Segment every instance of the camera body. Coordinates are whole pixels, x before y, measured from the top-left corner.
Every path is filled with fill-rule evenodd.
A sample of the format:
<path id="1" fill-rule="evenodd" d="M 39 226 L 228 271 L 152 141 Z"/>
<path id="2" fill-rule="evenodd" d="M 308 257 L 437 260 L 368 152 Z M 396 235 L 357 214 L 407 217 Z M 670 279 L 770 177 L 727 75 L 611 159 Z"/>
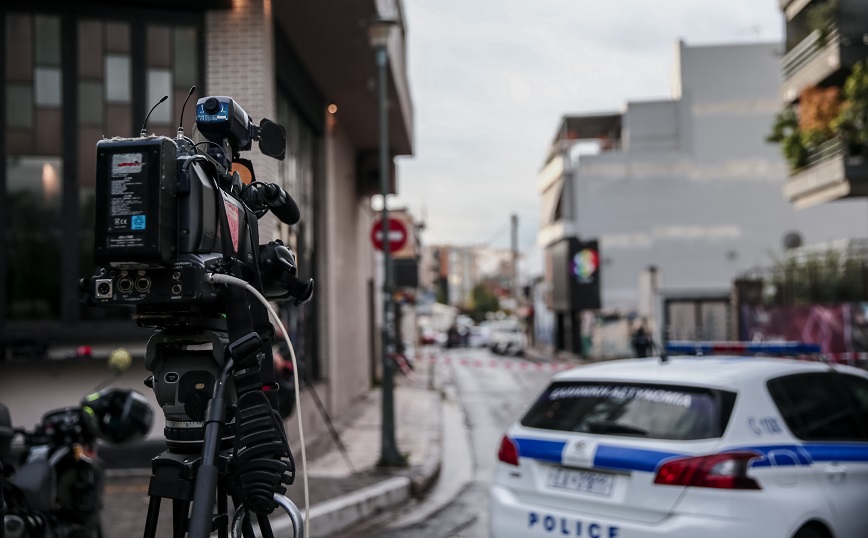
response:
<path id="1" fill-rule="evenodd" d="M 143 139 L 116 139 L 100 141 L 97 146 L 95 261 L 100 266 L 93 278 L 93 304 L 100 306 L 133 305 L 171 305 L 211 303 L 218 298 L 204 280 L 205 273 L 212 270 L 223 257 L 222 244 L 218 236 L 220 203 L 229 223 L 237 261 L 252 260 L 252 247 L 249 234 L 243 232 L 249 224 L 243 203 L 215 181 L 214 174 L 219 172 L 218 164 L 196 154 L 189 142 L 161 137 L 151 137 Z"/>
<path id="2" fill-rule="evenodd" d="M 274 184 L 253 183 L 243 186 L 239 174 L 231 170 L 241 151 L 250 149 L 253 140 L 259 140 L 262 153 L 282 159 L 285 149 L 285 134 L 282 127 L 267 120 L 256 126 L 243 109 L 229 97 L 206 97 L 198 100 L 196 113 L 197 127 L 206 140 L 198 144 L 186 137 L 170 138 L 162 136 L 105 139 L 97 144 L 95 236 L 94 254 L 97 270 L 83 285 L 89 303 L 95 306 L 136 306 L 139 317 L 165 317 L 191 312 L 207 317 L 219 312 L 220 295 L 205 279 L 206 273 L 226 272 L 229 259 L 237 276 L 250 281 L 258 275 L 259 252 L 267 247 L 253 244 L 252 215 L 261 216 L 269 208 L 281 219 L 297 217 L 297 208 L 289 196 Z M 277 243 L 290 256 L 282 255 L 279 261 L 295 275 L 295 259 L 289 250 Z M 287 294 L 284 286 L 268 298 L 285 298 Z"/>

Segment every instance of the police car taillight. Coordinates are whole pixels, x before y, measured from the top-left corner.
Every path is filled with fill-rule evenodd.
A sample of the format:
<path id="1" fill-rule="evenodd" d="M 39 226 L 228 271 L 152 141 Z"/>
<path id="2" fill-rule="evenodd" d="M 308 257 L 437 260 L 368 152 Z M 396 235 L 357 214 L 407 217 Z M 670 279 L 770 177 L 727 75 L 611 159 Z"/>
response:
<path id="1" fill-rule="evenodd" d="M 498 457 L 499 461 L 512 465 L 519 466 L 519 455 L 518 450 L 513 440 L 506 436 L 503 436 L 498 453 Z"/>
<path id="2" fill-rule="evenodd" d="M 760 485 L 753 479 L 747 475 L 747 470 L 752 459 L 760 456 L 754 452 L 731 452 L 702 456 L 673 459 L 663 464 L 658 471 L 654 481 L 655 484 L 680 486 L 701 487 L 723 489 L 756 490 L 761 489 Z"/>

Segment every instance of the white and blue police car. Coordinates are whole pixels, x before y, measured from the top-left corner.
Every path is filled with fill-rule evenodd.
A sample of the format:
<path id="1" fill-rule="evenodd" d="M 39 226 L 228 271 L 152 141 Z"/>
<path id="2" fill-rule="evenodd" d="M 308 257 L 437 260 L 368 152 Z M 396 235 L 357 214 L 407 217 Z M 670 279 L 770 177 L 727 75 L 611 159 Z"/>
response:
<path id="1" fill-rule="evenodd" d="M 491 537 L 666 538 L 868 538 L 868 372 L 853 367 L 787 359 L 746 356 L 707 356 L 635 359 L 595 363 L 557 374 L 524 416 L 503 436 L 491 489 L 489 522 Z"/>

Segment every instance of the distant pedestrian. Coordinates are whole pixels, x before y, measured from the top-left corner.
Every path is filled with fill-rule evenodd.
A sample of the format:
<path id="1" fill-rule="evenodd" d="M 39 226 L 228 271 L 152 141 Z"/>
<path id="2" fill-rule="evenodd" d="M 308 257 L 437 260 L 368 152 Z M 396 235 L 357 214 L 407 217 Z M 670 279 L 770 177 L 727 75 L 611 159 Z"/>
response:
<path id="1" fill-rule="evenodd" d="M 457 325 L 453 323 L 447 330 L 447 348 L 454 348 L 460 345 L 459 339 L 460 337 Z"/>
<path id="2" fill-rule="evenodd" d="M 631 342 L 636 357 L 647 357 L 651 346 L 651 340 L 643 324 L 634 333 L 632 337 Z"/>

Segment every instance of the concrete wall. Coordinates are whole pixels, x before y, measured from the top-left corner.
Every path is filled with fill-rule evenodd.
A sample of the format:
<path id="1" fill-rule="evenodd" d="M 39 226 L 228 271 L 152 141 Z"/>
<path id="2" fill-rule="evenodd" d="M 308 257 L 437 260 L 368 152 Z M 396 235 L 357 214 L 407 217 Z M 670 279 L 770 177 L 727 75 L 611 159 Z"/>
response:
<path id="1" fill-rule="evenodd" d="M 657 266 L 668 290 L 727 290 L 735 277 L 753 268 L 770 265 L 776 252 L 780 255 L 783 235 L 792 230 L 801 234 L 807 244 L 845 237 L 864 236 L 868 226 L 868 209 L 864 200 L 836 202 L 798 211 L 783 198 L 781 189 L 787 172 L 777 146 L 765 142 L 777 105 L 778 81 L 777 44 L 745 46 L 683 48 L 681 52 L 683 98 L 671 104 L 670 112 L 679 118 L 681 144 L 678 150 L 652 152 L 625 150 L 580 157 L 573 174 L 576 189 L 577 225 L 581 237 L 600 239 L 603 308 L 637 308 L 639 299 L 639 274 L 650 265 Z M 660 131 L 655 125 L 642 125 L 665 117 L 662 105 L 629 106 L 625 123 L 640 133 Z"/>
<path id="2" fill-rule="evenodd" d="M 206 68 L 207 94 L 197 92 L 197 98 L 207 95 L 225 95 L 233 98 L 248 114 L 257 125 L 263 117 L 277 121 L 276 82 L 274 64 L 274 26 L 271 10 L 271 0 L 247 0 L 237 3 L 231 10 L 213 10 L 206 12 Z M 260 181 L 281 182 L 279 171 L 279 161 L 261 154 L 255 142 L 252 149 L 242 155 L 253 162 L 256 175 Z M 264 242 L 283 237 L 279 236 L 279 221 L 269 213 L 260 222 L 260 240 Z"/>
<path id="3" fill-rule="evenodd" d="M 325 141 L 326 170 L 321 233 L 318 248 L 321 255 L 319 292 L 325 312 L 320 321 L 321 340 L 323 344 L 323 355 L 321 359 L 326 369 L 324 374 L 329 380 L 329 404 L 333 413 L 345 411 L 355 399 L 371 387 L 370 368 L 370 321 L 368 290 L 368 281 L 374 277 L 373 264 L 373 250 L 369 235 L 374 218 L 369 199 L 356 195 L 355 149 L 339 125 Z M 381 294 L 377 294 L 376 305 L 382 304 Z"/>
<path id="4" fill-rule="evenodd" d="M 679 132 L 678 103 L 671 101 L 632 103 L 628 104 L 627 112 L 624 117 L 624 128 L 623 137 L 625 151 L 634 152 L 653 152 L 677 150 L 679 146 Z"/>

